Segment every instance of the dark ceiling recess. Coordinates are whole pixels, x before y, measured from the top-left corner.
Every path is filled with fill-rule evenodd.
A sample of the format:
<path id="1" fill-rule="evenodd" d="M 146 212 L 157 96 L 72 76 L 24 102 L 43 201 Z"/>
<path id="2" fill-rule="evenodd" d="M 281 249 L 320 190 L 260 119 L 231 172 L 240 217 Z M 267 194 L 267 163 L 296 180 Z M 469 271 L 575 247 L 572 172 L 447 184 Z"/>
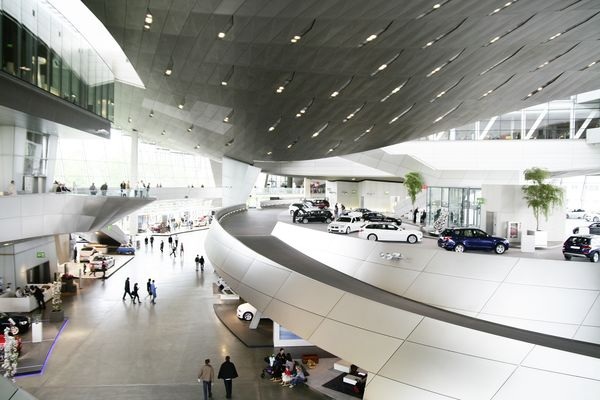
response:
<path id="1" fill-rule="evenodd" d="M 502 1 L 496 0 L 441 0 L 436 3 L 403 0 L 261 1 L 151 1 L 152 25 L 146 30 L 142 23 L 148 11 L 146 2 L 103 0 L 83 0 L 119 42 L 148 89 L 144 90 L 118 85 L 116 92 L 115 124 L 127 129 L 130 116 L 144 141 L 155 141 L 161 146 L 220 159 L 223 155 L 247 162 L 266 160 L 302 160 L 356 153 L 454 128 L 481 119 L 598 88 L 600 1 L 576 1 L 565 8 L 565 1 L 553 0 Z M 313 138 L 314 130 L 327 124 L 326 128 Z M 183 98 L 186 106 L 179 111 L 177 104 Z M 552 90 L 535 90 L 548 84 Z M 275 130 L 268 130 L 278 120 Z"/>

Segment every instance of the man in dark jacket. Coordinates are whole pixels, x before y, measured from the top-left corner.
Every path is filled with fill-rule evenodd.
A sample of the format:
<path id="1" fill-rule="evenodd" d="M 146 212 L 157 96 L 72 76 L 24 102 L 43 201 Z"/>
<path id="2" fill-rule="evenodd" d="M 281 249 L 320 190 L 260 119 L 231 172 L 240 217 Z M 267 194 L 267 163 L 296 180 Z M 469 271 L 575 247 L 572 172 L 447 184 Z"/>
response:
<path id="1" fill-rule="evenodd" d="M 221 366 L 219 370 L 218 379 L 223 379 L 226 391 L 226 398 L 230 399 L 232 396 L 232 379 L 239 377 L 234 364 L 230 361 L 230 357 L 226 355 L 225 362 Z"/>
<path id="2" fill-rule="evenodd" d="M 125 282 L 124 289 L 123 300 L 125 300 L 126 295 L 129 295 L 133 300 L 133 297 L 130 290 L 130 284 L 129 277 L 127 277 Z"/>

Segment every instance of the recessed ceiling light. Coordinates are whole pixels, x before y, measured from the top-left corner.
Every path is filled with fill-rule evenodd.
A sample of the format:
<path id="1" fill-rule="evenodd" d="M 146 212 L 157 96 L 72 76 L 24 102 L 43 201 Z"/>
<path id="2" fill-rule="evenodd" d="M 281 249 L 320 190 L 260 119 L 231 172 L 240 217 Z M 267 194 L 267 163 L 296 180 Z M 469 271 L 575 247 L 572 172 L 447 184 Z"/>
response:
<path id="1" fill-rule="evenodd" d="M 223 86 L 227 86 L 232 77 L 232 76 L 234 72 L 234 66 L 232 65 L 228 70 L 224 77 L 221 81 L 221 85 Z"/>
<path id="2" fill-rule="evenodd" d="M 352 76 L 343 83 L 340 88 L 332 92 L 329 96 L 333 98 L 336 97 L 351 83 L 354 77 L 355 76 Z"/>
<path id="3" fill-rule="evenodd" d="M 234 21 L 233 18 L 234 18 L 232 14 L 228 22 L 222 30 L 218 32 L 217 37 L 220 39 L 224 39 L 227 35 L 230 30 L 233 26 Z"/>
<path id="4" fill-rule="evenodd" d="M 313 19 L 312 22 L 299 33 L 293 36 L 290 40 L 291 43 L 296 43 L 299 41 L 313 28 L 316 21 L 316 19 Z"/>
<path id="5" fill-rule="evenodd" d="M 335 92 L 332 92 L 330 96 L 333 97 L 335 97 L 339 95 L 339 92 L 337 91 L 333 91 Z"/>
<path id="6" fill-rule="evenodd" d="M 277 121 L 271 126 L 268 129 L 269 132 L 271 132 L 275 130 L 280 123 L 282 118 L 280 116 Z"/>
<path id="7" fill-rule="evenodd" d="M 288 85 L 292 82 L 295 76 L 295 72 L 291 72 L 291 73 L 284 81 L 284 82 L 277 87 L 276 92 L 277 93 L 279 94 L 282 93 L 287 86 Z"/>
<path id="8" fill-rule="evenodd" d="M 297 35 L 296 34 L 293 38 L 298 41 L 299 40 L 301 39 L 301 36 Z"/>
<path id="9" fill-rule="evenodd" d="M 412 105 L 405 109 L 400 113 L 393 118 L 393 119 L 388 122 L 390 125 L 397 121 L 397 120 L 405 115 L 413 108 L 415 104 L 412 104 Z"/>
<path id="10" fill-rule="evenodd" d="M 375 34 L 370 35 L 369 37 L 367 37 L 365 41 L 368 42 L 369 42 L 377 38 L 378 36 Z"/>
<path id="11" fill-rule="evenodd" d="M 154 113 L 152 109 L 149 114 L 149 116 L 151 119 L 154 115 Z"/>
<path id="12" fill-rule="evenodd" d="M 144 21 L 147 24 L 152 24 L 153 22 L 153 16 L 150 11 L 148 7 L 147 9 Z"/>
<path id="13" fill-rule="evenodd" d="M 270 150 L 268 153 L 267 151 L 267 155 L 271 155 L 272 153 Z"/>
<path id="14" fill-rule="evenodd" d="M 232 117 L 234 113 L 234 112 L 233 108 L 229 113 L 230 114 L 228 114 L 224 117 L 223 122 L 228 123 L 230 122 L 230 120 Z"/>
<path id="15" fill-rule="evenodd" d="M 144 26 L 143 26 L 145 30 L 149 30 L 150 29 L 150 25 L 148 24 L 144 24 Z"/>
<path id="16" fill-rule="evenodd" d="M 435 4 L 433 7 L 433 9 L 437 9 L 442 5 L 440 4 Z"/>
<path id="17" fill-rule="evenodd" d="M 272 126 L 268 128 L 268 132 L 269 130 L 270 132 L 275 130 L 275 128 L 276 127 Z"/>
<path id="18" fill-rule="evenodd" d="M 166 131 L 164 129 L 161 134 L 164 135 L 166 135 Z"/>
<path id="19" fill-rule="evenodd" d="M 167 76 L 171 76 L 171 75 L 173 71 L 174 63 L 173 64 L 173 59 L 171 58 L 165 70 L 164 74 Z"/>
<path id="20" fill-rule="evenodd" d="M 451 109 L 439 117 L 434 120 L 434 123 L 436 123 L 440 121 L 447 116 L 458 109 L 462 104 L 462 101 L 461 103 Z"/>
<path id="21" fill-rule="evenodd" d="M 382 34 L 391 26 L 394 21 L 391 21 L 387 26 L 368 36 L 363 42 L 358 45 L 358 47 L 360 47 L 364 46 L 378 38 L 381 34 Z"/>
<path id="22" fill-rule="evenodd" d="M 128 122 L 131 123 L 132 122 L 132 118 L 130 115 L 128 118 Z"/>
<path id="23" fill-rule="evenodd" d="M 392 57 L 384 63 L 380 65 L 377 69 L 370 74 L 370 76 L 374 76 L 380 72 L 384 70 L 392 63 L 397 60 L 400 55 L 402 52 L 403 51 L 400 52 L 393 55 L 395 56 Z"/>
<path id="24" fill-rule="evenodd" d="M 184 108 L 184 101 L 181 102 L 177 105 L 179 106 L 177 106 L 180 110 Z"/>
<path id="25" fill-rule="evenodd" d="M 409 80 L 406 80 L 398 86 L 396 87 L 389 93 L 383 98 L 379 101 L 382 102 L 384 102 L 390 98 L 390 97 L 398 92 L 405 86 L 408 81 Z"/>
<path id="26" fill-rule="evenodd" d="M 223 86 L 227 86 L 227 82 L 225 81 L 221 81 L 221 85 Z"/>
<path id="27" fill-rule="evenodd" d="M 318 136 L 328 127 L 329 123 L 330 122 L 327 122 L 321 126 L 318 130 L 313 133 L 311 137 L 314 138 Z"/>
<path id="28" fill-rule="evenodd" d="M 187 128 L 187 132 L 192 132 L 194 126 L 192 124 L 191 126 Z"/>

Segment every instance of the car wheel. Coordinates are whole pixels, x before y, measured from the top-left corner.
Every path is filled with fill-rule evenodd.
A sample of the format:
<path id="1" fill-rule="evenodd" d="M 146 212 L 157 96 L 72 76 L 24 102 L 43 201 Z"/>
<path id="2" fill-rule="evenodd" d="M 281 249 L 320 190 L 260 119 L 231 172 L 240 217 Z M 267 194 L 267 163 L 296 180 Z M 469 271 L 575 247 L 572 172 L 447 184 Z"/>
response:
<path id="1" fill-rule="evenodd" d="M 599 261 L 600 257 L 600 253 L 599 252 L 595 252 L 591 255 L 590 260 L 591 262 L 596 263 Z"/>
<path id="2" fill-rule="evenodd" d="M 330 223 L 331 222 L 331 218 L 327 218 L 325 221 L 326 223 Z"/>
<path id="3" fill-rule="evenodd" d="M 494 249 L 494 250 L 496 253 L 497 254 L 503 254 L 506 250 L 505 246 L 502 244 L 497 244 Z"/>
<path id="4" fill-rule="evenodd" d="M 248 311 L 243 314 L 243 318 L 245 321 L 249 321 L 253 319 L 253 315 L 252 313 Z"/>
<path id="5" fill-rule="evenodd" d="M 409 235 L 407 239 L 407 242 L 411 244 L 412 244 L 416 243 L 418 239 L 417 238 L 415 235 Z"/>
<path id="6" fill-rule="evenodd" d="M 465 250 L 465 248 L 463 244 L 456 244 L 454 248 L 454 251 L 458 253 L 463 253 Z"/>
<path id="7" fill-rule="evenodd" d="M 568 255 L 565 254 L 564 256 L 565 260 L 571 260 L 572 256 Z"/>
<path id="8" fill-rule="evenodd" d="M 309 222 L 307 218 L 305 218 L 301 221 L 305 224 L 307 224 Z"/>
<path id="9" fill-rule="evenodd" d="M 350 227 L 347 227 L 346 230 L 346 234 L 349 234 L 351 230 L 350 231 Z"/>
<path id="10" fill-rule="evenodd" d="M 369 234 L 367 238 L 369 240 L 373 241 L 377 241 L 378 239 L 376 235 L 374 234 Z"/>

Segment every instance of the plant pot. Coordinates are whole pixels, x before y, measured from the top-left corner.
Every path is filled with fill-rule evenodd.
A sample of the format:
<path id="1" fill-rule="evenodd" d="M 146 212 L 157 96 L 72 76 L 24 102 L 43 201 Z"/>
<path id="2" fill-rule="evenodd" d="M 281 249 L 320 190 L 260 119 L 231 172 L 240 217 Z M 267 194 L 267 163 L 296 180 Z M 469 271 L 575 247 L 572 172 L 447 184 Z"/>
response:
<path id="1" fill-rule="evenodd" d="M 50 319 L 50 322 L 60 322 L 64 321 L 64 310 L 60 309 L 62 310 L 57 311 L 53 310 L 51 311 L 49 319 Z"/>

